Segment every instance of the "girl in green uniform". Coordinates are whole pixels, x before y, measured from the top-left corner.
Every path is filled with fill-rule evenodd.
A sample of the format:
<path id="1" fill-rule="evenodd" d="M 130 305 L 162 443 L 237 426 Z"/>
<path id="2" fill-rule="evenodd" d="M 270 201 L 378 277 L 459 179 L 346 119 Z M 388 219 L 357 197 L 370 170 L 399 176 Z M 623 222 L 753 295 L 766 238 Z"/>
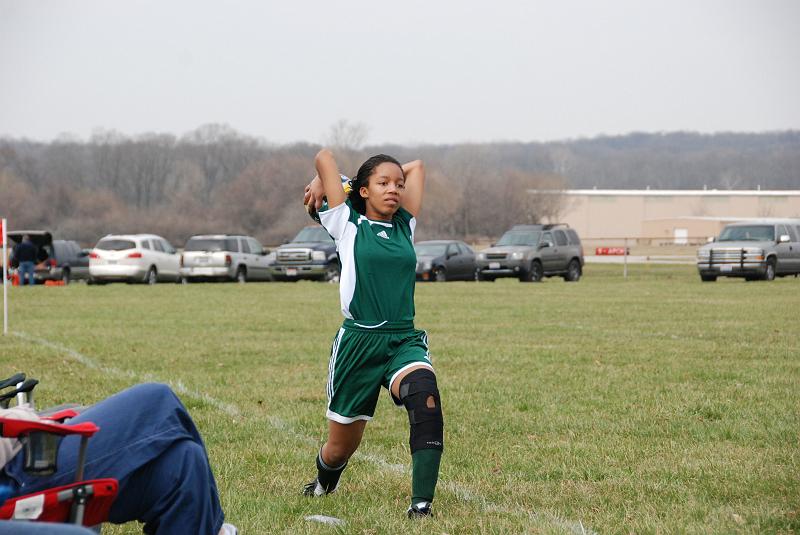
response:
<path id="1" fill-rule="evenodd" d="M 348 461 L 359 445 L 367 422 L 372 418 L 381 387 L 388 388 L 394 402 L 405 407 L 409 417 L 412 460 L 412 499 L 407 513 L 410 518 L 430 515 L 443 446 L 443 423 L 440 397 L 428 350 L 426 332 L 414 328 L 414 287 L 416 272 L 416 257 L 413 245 L 416 219 L 422 204 L 425 174 L 422 162 L 416 161 L 402 165 L 390 156 L 376 155 L 362 164 L 347 193 L 343 190 L 338 167 L 331 152 L 325 148 L 316 155 L 315 163 L 318 176 L 306 187 L 304 202 L 309 209 L 319 209 L 325 196 L 329 208 L 318 213 L 321 223 L 335 240 L 341 265 L 340 290 L 341 310 L 345 319 L 332 344 L 327 385 L 328 438 L 316 457 L 317 477 L 304 487 L 304 495 L 319 496 L 333 492 Z"/>

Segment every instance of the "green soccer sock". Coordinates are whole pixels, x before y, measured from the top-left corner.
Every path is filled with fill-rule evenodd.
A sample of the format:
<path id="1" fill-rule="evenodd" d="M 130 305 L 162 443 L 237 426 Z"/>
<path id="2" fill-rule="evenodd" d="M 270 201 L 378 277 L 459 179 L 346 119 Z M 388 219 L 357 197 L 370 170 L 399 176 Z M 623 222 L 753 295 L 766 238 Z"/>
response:
<path id="1" fill-rule="evenodd" d="M 412 504 L 422 501 L 432 502 L 438 478 L 439 469 L 442 452 L 435 449 L 421 449 L 412 454 Z"/>

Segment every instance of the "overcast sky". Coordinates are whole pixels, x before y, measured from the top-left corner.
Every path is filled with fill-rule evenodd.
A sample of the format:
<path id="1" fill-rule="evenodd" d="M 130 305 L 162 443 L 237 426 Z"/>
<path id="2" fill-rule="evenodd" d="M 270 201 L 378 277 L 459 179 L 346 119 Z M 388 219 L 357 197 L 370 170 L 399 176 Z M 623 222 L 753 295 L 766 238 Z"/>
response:
<path id="1" fill-rule="evenodd" d="M 369 126 L 368 143 L 445 143 L 507 140 L 540 141 L 642 131 L 762 131 L 800 128 L 800 0 L 662 0 L 472 2 L 467 0 L 354 1 L 44 0 L 0 0 L 0 135 L 49 140 L 66 131 L 87 139 L 95 128 L 116 129 L 126 134 L 168 132 L 180 135 L 205 123 L 218 122 L 272 142 L 322 141 L 331 124 L 340 119 Z"/>

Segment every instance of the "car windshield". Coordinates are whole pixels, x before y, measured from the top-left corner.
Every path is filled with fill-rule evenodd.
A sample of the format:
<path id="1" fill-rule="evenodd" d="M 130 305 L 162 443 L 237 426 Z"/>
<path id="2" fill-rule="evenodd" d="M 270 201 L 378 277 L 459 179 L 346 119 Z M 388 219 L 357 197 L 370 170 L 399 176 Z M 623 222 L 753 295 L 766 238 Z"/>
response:
<path id="1" fill-rule="evenodd" d="M 415 246 L 416 254 L 419 256 L 442 256 L 446 253 L 447 244 L 417 244 Z"/>
<path id="2" fill-rule="evenodd" d="M 320 227 L 306 227 L 299 232 L 292 241 L 295 242 L 333 242 L 333 240 L 324 228 Z"/>
<path id="3" fill-rule="evenodd" d="M 135 242 L 131 240 L 115 239 L 104 239 L 97 242 L 96 249 L 104 250 L 117 251 L 132 249 L 136 248 Z"/>
<path id="4" fill-rule="evenodd" d="M 233 239 L 211 238 L 190 238 L 183 249 L 187 252 L 194 251 L 206 251 L 210 252 L 225 251 L 233 251 L 236 249 L 234 245 L 235 241 Z"/>
<path id="5" fill-rule="evenodd" d="M 541 231 L 510 231 L 505 233 L 497 243 L 496 246 L 535 246 L 539 241 L 541 235 Z"/>
<path id="6" fill-rule="evenodd" d="M 745 226 L 729 226 L 724 228 L 720 236 L 718 241 L 770 241 L 774 240 L 774 227 L 770 225 L 747 225 Z"/>

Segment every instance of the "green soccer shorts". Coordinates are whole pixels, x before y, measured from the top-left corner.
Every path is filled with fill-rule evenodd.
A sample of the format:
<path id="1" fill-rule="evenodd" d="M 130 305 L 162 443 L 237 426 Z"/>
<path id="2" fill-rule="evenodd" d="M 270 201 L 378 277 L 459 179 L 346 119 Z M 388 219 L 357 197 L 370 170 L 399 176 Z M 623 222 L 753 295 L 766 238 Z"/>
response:
<path id="1" fill-rule="evenodd" d="M 412 366 L 421 364 L 433 370 L 428 349 L 427 332 L 414 329 L 412 322 L 384 322 L 376 325 L 347 319 L 334 339 L 331 351 L 327 388 L 328 403 L 326 417 L 339 423 L 348 424 L 358 420 L 370 420 L 374 414 L 381 386 L 388 389 L 398 374 Z M 401 405 L 400 400 L 392 399 L 397 405 Z"/>

